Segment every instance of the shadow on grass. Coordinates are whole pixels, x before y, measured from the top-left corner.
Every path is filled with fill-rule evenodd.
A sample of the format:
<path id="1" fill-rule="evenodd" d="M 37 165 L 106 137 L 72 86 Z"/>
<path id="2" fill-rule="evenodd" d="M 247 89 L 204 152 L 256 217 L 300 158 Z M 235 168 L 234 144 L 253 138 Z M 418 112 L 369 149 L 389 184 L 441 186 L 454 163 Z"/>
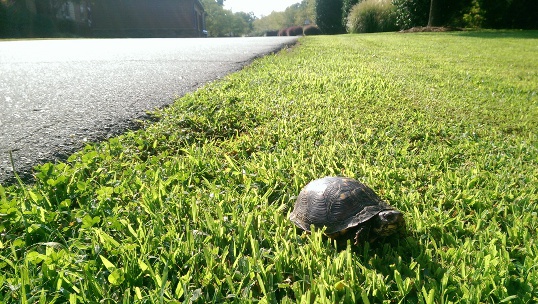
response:
<path id="1" fill-rule="evenodd" d="M 427 247 L 409 231 L 401 235 L 394 235 L 379 239 L 371 243 L 367 242 L 357 245 L 340 243 L 325 236 L 322 236 L 323 243 L 329 247 L 334 246 L 338 252 L 346 251 L 348 245 L 360 263 L 355 265 L 355 272 L 364 274 L 364 269 L 370 270 L 378 274 L 388 284 L 394 283 L 392 291 L 387 290 L 376 295 L 367 295 L 372 303 L 382 302 L 387 296 L 386 292 L 396 292 L 398 298 L 405 299 L 406 303 L 418 303 L 423 300 L 424 290 L 430 293 L 433 289 L 437 295 L 441 291 L 444 279 L 445 286 L 458 286 L 451 277 L 446 277 L 447 270 L 433 258 L 432 248 Z M 444 294 L 445 299 L 457 302 L 459 294 L 457 289 L 453 289 Z M 295 229 L 298 235 L 305 232 L 299 229 Z"/>
<path id="2" fill-rule="evenodd" d="M 388 237 L 384 240 L 377 241 L 371 244 L 365 244 L 365 247 L 355 249 L 354 252 L 360 256 L 361 264 L 367 268 L 374 270 L 382 275 L 389 281 L 396 282 L 396 286 L 401 296 L 407 300 L 418 304 L 422 298 L 423 288 L 427 291 L 434 289 L 438 292 L 444 276 L 447 271 L 438 263 L 431 258 L 431 250 L 426 247 L 415 237 L 409 234 L 404 237 Z M 457 294 L 447 294 L 448 299 L 457 300 Z M 450 285 L 450 277 L 448 281 Z"/>
<path id="3" fill-rule="evenodd" d="M 463 37 L 481 38 L 488 39 L 504 39 L 508 38 L 513 39 L 538 39 L 538 30 L 472 30 L 468 31 L 454 32 L 454 35 L 457 35 Z"/>

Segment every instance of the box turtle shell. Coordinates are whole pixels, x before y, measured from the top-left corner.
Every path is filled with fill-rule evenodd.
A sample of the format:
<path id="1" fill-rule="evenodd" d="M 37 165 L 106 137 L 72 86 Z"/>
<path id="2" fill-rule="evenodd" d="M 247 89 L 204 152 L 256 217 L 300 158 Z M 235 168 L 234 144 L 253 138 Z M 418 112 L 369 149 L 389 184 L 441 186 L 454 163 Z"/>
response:
<path id="1" fill-rule="evenodd" d="M 320 229 L 326 226 L 325 233 L 328 237 L 336 239 L 354 239 L 355 244 L 365 241 L 372 241 L 380 237 L 389 235 L 405 229 L 405 221 L 402 213 L 385 202 L 372 190 L 365 185 L 354 179 L 345 177 L 325 177 L 311 182 L 303 188 L 297 198 L 294 209 L 288 217 L 296 226 L 309 233 L 312 225 Z"/>

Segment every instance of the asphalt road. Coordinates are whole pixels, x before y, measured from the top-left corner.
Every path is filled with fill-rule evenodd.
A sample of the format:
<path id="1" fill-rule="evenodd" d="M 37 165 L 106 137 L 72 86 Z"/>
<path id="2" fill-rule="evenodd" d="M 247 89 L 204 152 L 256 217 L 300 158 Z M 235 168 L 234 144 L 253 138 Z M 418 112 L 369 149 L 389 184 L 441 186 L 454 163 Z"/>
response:
<path id="1" fill-rule="evenodd" d="M 171 103 L 177 98 L 207 83 L 240 69 L 256 58 L 296 43 L 296 37 L 259 37 L 252 38 L 194 39 L 99 39 L 0 41 L 0 183 L 13 182 L 13 172 L 8 151 L 12 151 L 16 172 L 28 179 L 32 168 L 36 164 L 64 159 L 87 142 L 95 142 L 121 133 L 134 127 L 136 120 L 145 118 L 148 111 L 163 107 Z"/>

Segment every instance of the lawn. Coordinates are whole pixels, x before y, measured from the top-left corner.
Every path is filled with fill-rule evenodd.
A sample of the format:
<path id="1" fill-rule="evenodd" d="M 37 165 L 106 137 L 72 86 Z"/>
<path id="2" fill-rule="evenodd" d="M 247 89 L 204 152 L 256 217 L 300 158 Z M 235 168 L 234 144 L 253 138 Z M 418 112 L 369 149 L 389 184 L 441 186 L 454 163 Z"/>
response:
<path id="1" fill-rule="evenodd" d="M 245 69 L 179 99 L 170 107 L 154 112 L 154 122 L 144 122 L 144 128 L 85 148 L 62 163 L 35 167 L 36 184 L 0 185 L 0 302 L 13 303 L 165 303 L 250 302 L 273 303 L 458 303 L 534 303 L 538 301 L 538 70 L 538 31 L 488 31 L 442 33 L 395 33 L 304 37 L 297 46 L 257 60 Z M 299 233 L 287 218 L 301 188 L 311 180 L 328 175 L 352 176 L 375 190 L 383 199 L 406 214 L 407 235 L 340 250 L 317 231 L 309 235 Z"/>

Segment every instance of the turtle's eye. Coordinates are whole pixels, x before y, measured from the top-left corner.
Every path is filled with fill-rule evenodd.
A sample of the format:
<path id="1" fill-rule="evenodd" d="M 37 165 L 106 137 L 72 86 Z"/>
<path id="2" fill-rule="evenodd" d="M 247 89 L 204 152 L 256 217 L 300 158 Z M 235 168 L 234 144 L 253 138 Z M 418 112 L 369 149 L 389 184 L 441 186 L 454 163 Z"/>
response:
<path id="1" fill-rule="evenodd" d="M 400 212 L 391 210 L 393 211 L 386 211 L 381 213 L 380 215 L 382 218 L 383 222 L 386 222 L 391 223 L 399 221 L 402 216 L 402 215 Z"/>

